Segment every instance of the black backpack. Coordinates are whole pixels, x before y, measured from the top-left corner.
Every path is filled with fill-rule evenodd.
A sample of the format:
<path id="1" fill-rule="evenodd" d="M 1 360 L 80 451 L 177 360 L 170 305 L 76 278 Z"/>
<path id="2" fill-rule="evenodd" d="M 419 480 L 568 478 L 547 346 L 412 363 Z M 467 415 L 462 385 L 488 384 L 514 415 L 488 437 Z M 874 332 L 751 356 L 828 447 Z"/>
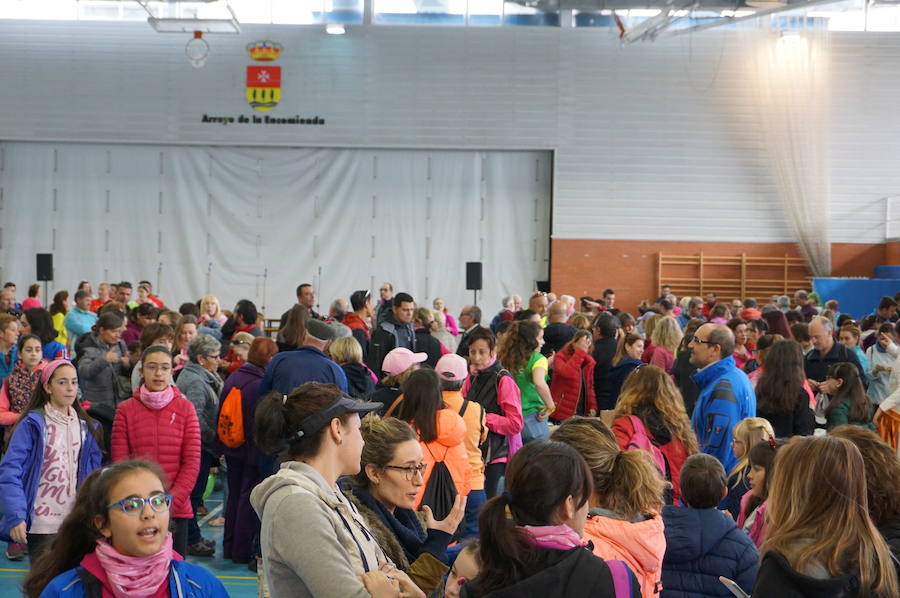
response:
<path id="1" fill-rule="evenodd" d="M 431 474 L 428 480 L 420 504 L 429 506 L 433 514 L 435 520 L 439 521 L 445 519 L 452 509 L 458 493 L 450 472 L 444 461 L 435 461 Z M 434 457 L 426 444 L 426 450 Z"/>

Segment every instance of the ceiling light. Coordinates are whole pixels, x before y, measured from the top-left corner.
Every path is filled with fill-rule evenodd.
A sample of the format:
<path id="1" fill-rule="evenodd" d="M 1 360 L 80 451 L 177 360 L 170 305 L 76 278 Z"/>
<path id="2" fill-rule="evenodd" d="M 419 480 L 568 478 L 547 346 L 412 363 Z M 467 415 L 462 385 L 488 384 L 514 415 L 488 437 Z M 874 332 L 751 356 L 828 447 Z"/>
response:
<path id="1" fill-rule="evenodd" d="M 326 33 L 332 35 L 343 35 L 346 33 L 346 29 L 345 25 L 341 24 L 326 24 Z"/>

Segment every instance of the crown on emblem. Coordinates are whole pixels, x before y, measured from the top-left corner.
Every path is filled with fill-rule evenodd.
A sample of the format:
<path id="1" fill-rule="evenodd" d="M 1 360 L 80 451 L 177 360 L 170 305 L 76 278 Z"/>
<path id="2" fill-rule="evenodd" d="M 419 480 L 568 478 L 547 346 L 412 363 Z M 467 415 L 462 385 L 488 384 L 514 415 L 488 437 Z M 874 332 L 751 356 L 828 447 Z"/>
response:
<path id="1" fill-rule="evenodd" d="M 260 61 L 273 61 L 278 58 L 282 50 L 282 45 L 268 40 L 261 40 L 251 43 L 246 46 L 248 53 L 253 60 Z"/>

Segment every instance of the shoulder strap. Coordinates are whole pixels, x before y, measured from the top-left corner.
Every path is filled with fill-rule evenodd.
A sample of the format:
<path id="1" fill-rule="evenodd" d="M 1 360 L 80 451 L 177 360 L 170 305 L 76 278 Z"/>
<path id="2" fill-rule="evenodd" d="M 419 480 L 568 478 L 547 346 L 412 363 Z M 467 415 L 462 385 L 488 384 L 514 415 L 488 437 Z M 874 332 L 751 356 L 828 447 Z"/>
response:
<path id="1" fill-rule="evenodd" d="M 464 399 L 462 406 L 459 412 L 458 412 L 461 417 L 464 417 L 464 415 L 467 409 L 470 402 L 468 399 Z"/>
<path id="2" fill-rule="evenodd" d="M 400 394 L 395 400 L 384 414 L 384 418 L 390 417 L 391 415 L 403 400 L 403 394 Z"/>
<path id="3" fill-rule="evenodd" d="M 623 561 L 615 560 L 605 561 L 611 573 L 613 582 L 615 598 L 632 598 L 634 595 L 634 589 L 629 569 Z"/>

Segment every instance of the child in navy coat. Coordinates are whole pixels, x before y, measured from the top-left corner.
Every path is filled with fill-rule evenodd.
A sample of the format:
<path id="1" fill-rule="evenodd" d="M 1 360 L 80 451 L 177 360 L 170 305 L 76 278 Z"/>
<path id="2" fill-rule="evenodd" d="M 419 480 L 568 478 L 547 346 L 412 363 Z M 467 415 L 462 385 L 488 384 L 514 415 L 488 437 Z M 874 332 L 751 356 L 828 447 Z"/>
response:
<path id="1" fill-rule="evenodd" d="M 685 506 L 667 506 L 662 509 L 665 528 L 666 548 L 662 570 L 662 598 L 731 597 L 731 592 L 718 580 L 721 575 L 734 581 L 749 595 L 752 591 L 759 563 L 758 549 L 747 534 L 738 528 L 729 514 L 716 508 L 727 492 L 724 468 L 714 456 L 700 453 L 688 458 L 681 470 L 681 492 Z"/>

